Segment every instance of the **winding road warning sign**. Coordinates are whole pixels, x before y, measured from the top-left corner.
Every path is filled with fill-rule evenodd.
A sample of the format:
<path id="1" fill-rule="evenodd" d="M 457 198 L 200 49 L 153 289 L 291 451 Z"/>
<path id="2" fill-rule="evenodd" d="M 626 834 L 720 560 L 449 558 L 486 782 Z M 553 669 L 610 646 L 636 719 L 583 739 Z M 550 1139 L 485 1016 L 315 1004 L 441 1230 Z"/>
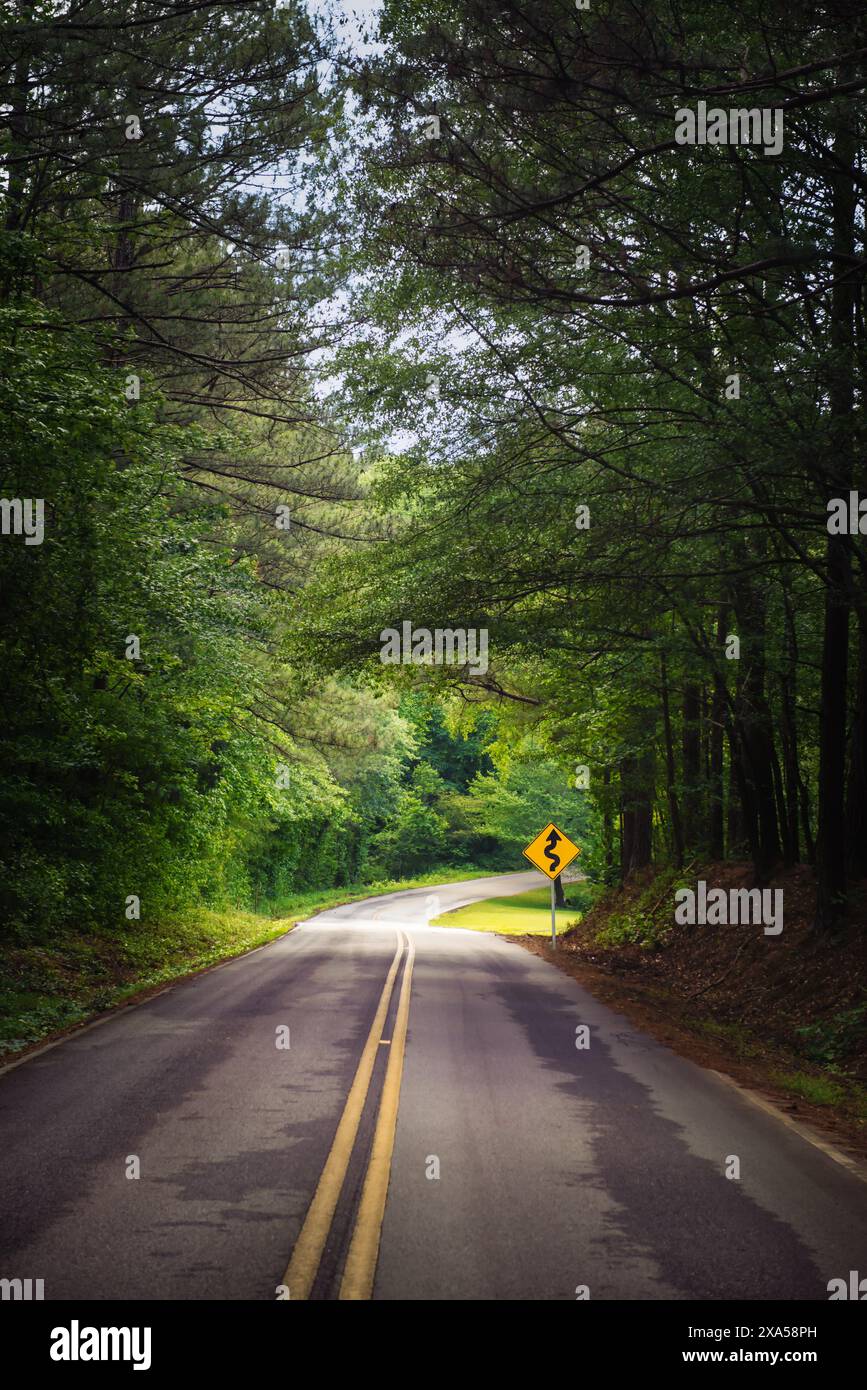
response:
<path id="1" fill-rule="evenodd" d="M 571 840 L 551 822 L 534 839 L 523 851 L 525 857 L 552 880 L 556 878 L 581 851 Z"/>

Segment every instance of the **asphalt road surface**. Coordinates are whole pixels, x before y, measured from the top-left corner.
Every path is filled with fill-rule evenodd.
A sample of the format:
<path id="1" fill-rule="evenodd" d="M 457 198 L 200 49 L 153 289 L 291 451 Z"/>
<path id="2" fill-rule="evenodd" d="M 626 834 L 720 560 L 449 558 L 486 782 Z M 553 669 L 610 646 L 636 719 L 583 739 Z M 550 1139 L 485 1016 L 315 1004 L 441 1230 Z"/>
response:
<path id="1" fill-rule="evenodd" d="M 531 872 L 391 895 L 325 912 L 275 943 L 183 984 L 68 1039 L 0 1076 L 0 1277 L 45 1279 L 45 1299 L 574 1299 L 586 1289 L 591 1299 L 827 1299 L 827 1281 L 867 1269 L 867 1183 L 721 1079 L 677 1056 L 601 1005 L 553 966 L 494 935 L 426 926 L 428 918 L 459 903 L 534 886 L 540 877 Z M 581 1027 L 589 1027 L 589 1048 L 577 1048 Z"/>

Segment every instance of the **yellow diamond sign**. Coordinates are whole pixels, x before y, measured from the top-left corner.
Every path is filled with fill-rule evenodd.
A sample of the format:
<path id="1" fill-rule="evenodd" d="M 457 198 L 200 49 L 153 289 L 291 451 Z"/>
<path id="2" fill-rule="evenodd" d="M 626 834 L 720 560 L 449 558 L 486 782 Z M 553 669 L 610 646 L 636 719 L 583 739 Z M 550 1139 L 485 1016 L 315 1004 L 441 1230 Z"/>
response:
<path id="1" fill-rule="evenodd" d="M 582 850 L 552 823 L 549 823 L 522 852 L 527 859 L 553 881 Z"/>

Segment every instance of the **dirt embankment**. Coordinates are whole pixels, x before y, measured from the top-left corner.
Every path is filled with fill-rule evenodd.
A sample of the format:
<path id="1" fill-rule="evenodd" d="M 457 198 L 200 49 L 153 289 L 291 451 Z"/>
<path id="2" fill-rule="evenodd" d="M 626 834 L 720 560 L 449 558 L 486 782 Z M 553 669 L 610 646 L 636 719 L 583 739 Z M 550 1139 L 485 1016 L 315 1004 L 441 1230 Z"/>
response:
<path id="1" fill-rule="evenodd" d="M 522 944 L 566 970 L 604 1001 L 680 1052 L 730 1075 L 831 1136 L 842 1146 L 867 1155 L 867 883 L 853 894 L 850 922 L 833 938 L 812 931 L 815 890 L 812 869 L 800 865 L 775 877 L 767 887 L 782 890 L 783 930 L 777 935 L 766 934 L 763 925 L 683 925 L 675 923 L 675 893 L 680 886 L 696 890 L 697 880 L 726 891 L 754 887 L 751 867 L 741 863 L 710 863 L 685 873 L 649 874 L 621 889 L 608 891 L 561 940 L 556 955 L 542 939 L 523 938 Z"/>

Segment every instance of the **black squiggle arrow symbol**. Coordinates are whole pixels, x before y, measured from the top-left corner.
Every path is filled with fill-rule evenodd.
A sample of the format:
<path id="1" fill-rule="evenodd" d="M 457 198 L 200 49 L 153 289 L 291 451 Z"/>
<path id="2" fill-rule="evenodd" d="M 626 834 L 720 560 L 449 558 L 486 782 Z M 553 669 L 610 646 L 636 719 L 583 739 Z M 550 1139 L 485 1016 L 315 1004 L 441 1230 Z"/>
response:
<path id="1" fill-rule="evenodd" d="M 562 836 L 558 833 L 556 829 L 552 828 L 543 850 L 544 856 L 550 861 L 552 870 L 555 872 L 559 869 L 560 861 L 560 857 L 554 851 L 554 847 L 562 840 Z"/>

